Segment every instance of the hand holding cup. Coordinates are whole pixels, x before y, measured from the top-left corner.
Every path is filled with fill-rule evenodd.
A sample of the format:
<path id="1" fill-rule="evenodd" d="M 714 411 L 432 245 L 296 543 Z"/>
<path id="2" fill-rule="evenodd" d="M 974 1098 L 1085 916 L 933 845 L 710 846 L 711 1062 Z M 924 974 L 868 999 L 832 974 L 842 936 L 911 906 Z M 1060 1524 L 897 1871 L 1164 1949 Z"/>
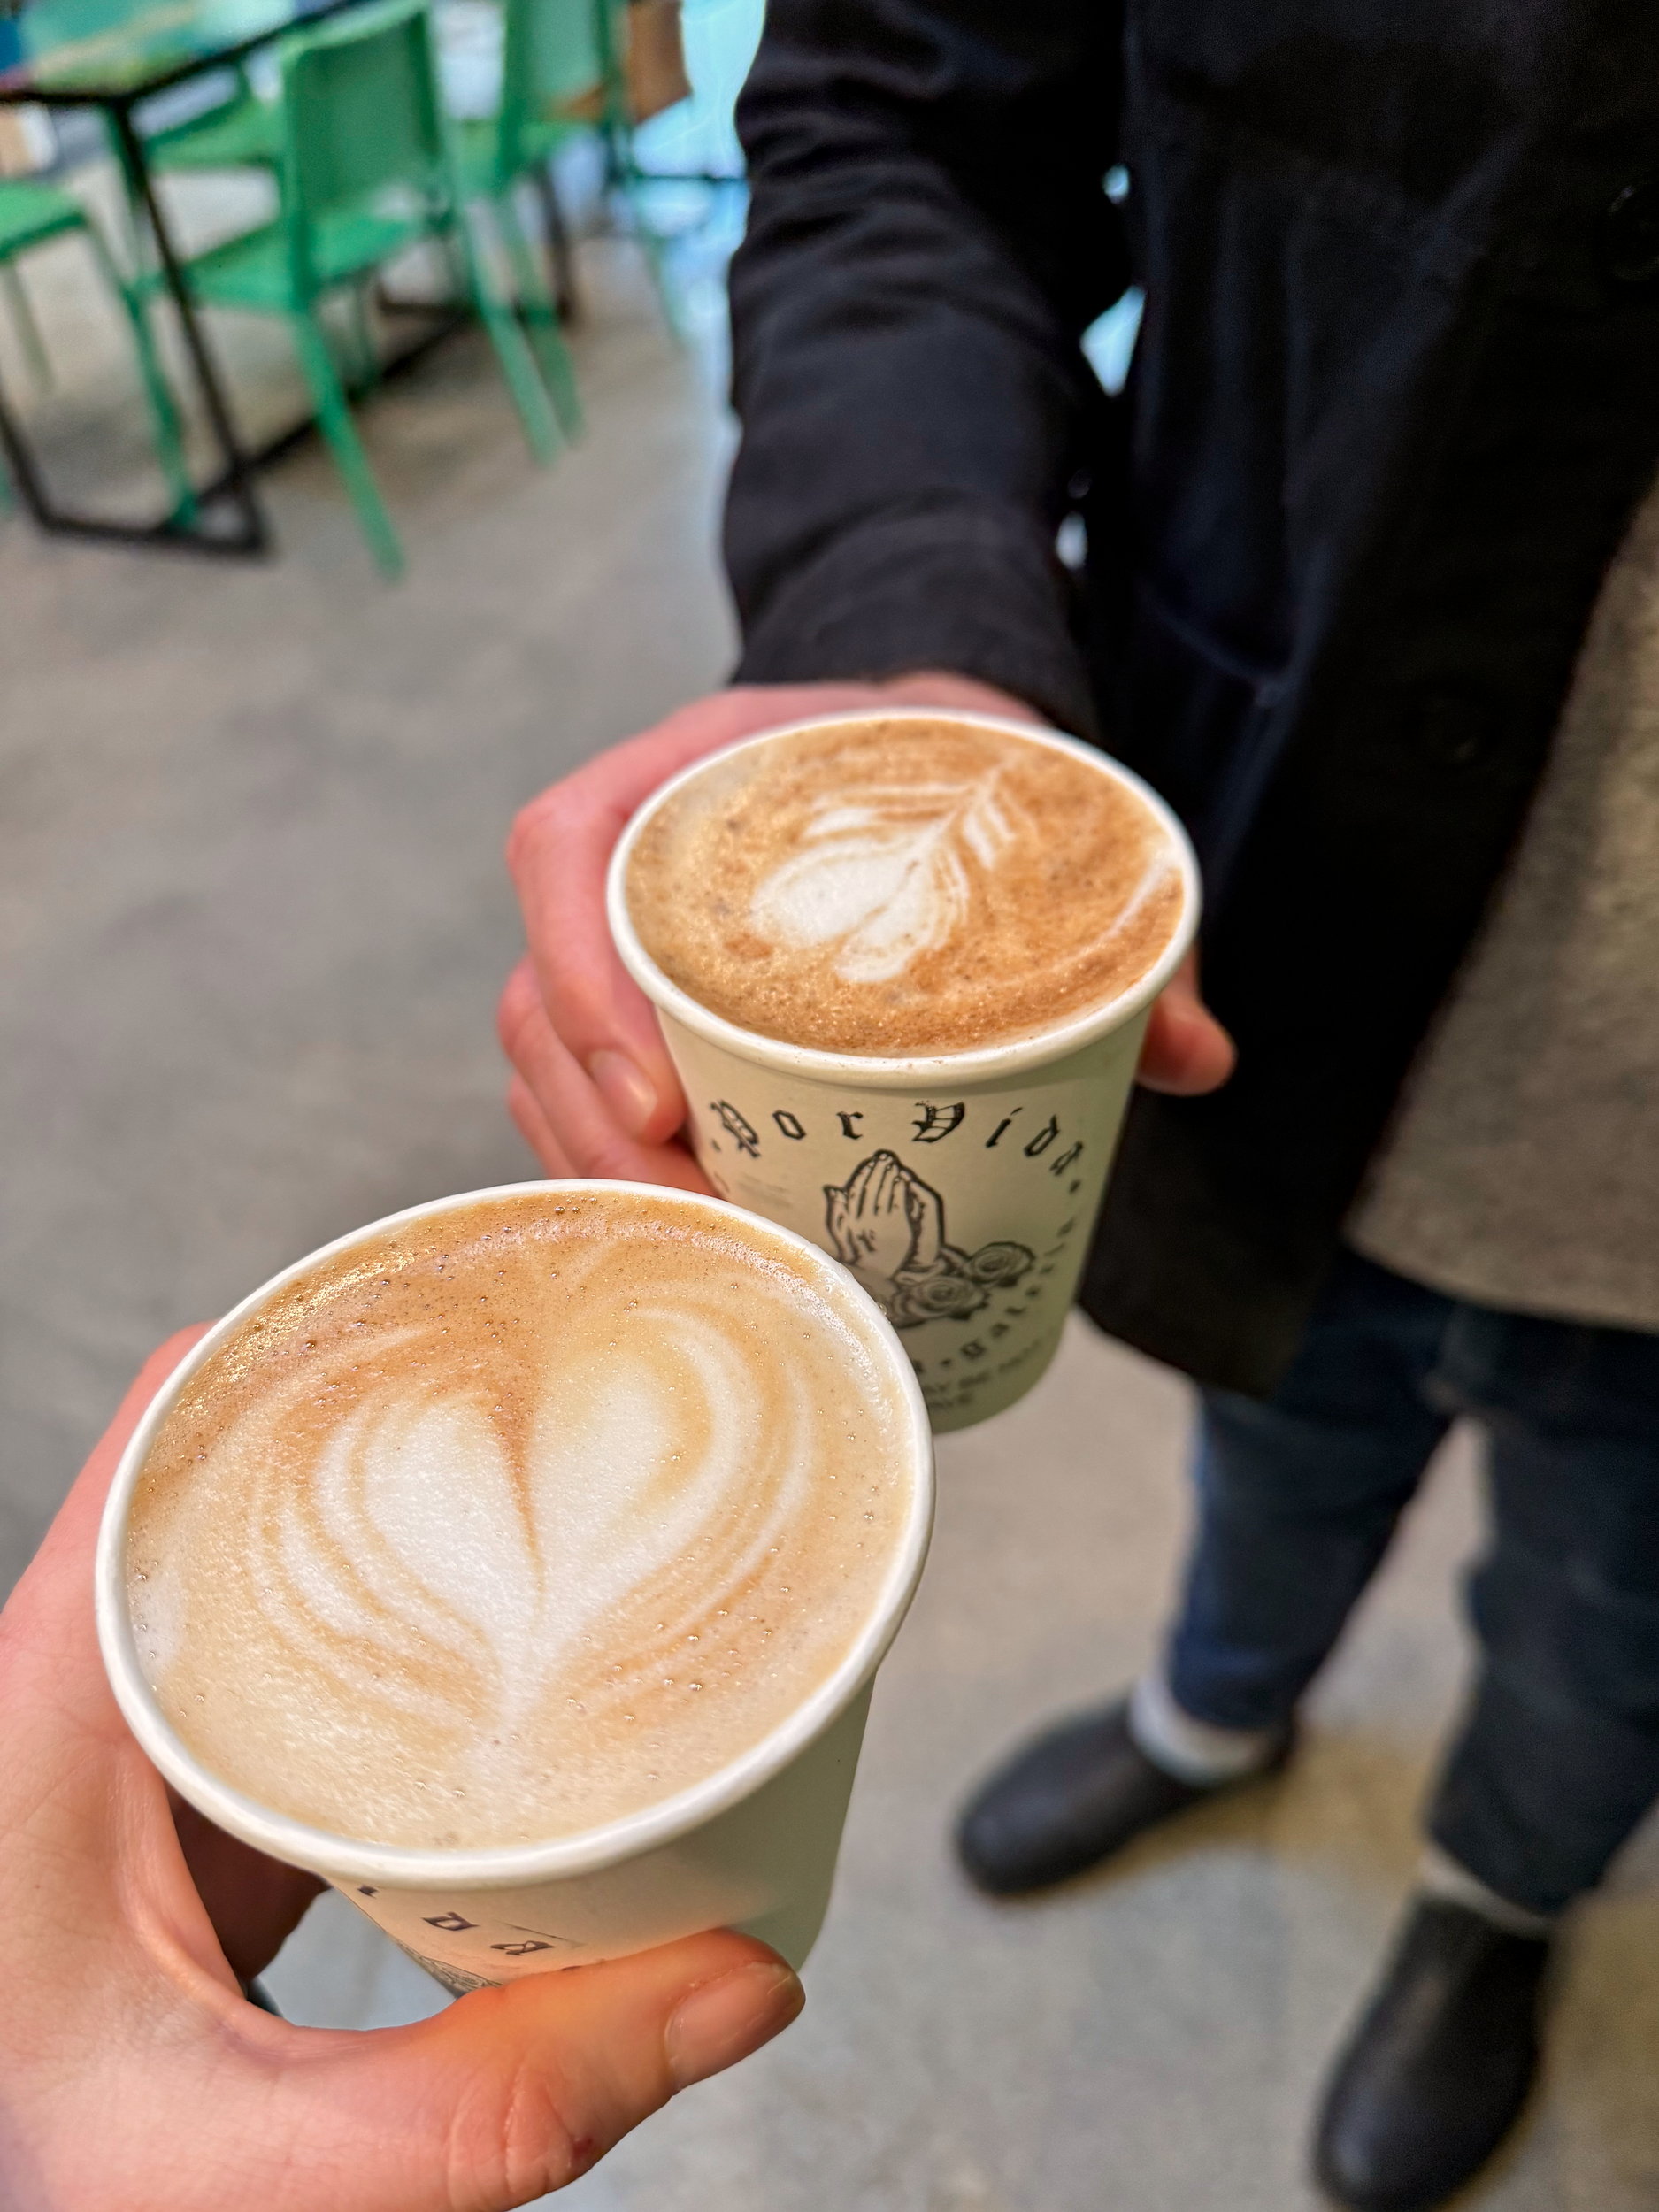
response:
<path id="1" fill-rule="evenodd" d="M 749 735 L 809 716 L 884 705 L 939 706 L 1041 720 L 1025 703 L 976 680 L 941 672 L 923 672 L 877 684 L 831 683 L 735 687 L 690 703 L 647 733 L 611 749 L 541 793 L 519 812 L 507 853 L 523 913 L 529 949 L 503 988 L 497 1025 L 513 1072 L 508 1099 L 514 1119 L 547 1173 L 648 1180 L 707 1192 L 709 1186 L 681 1138 L 686 1102 L 654 1012 L 618 958 L 604 917 L 603 884 L 611 853 L 634 810 L 679 770 Z M 1200 997 L 1195 958 L 1187 960 L 1155 1006 L 1142 1049 L 1138 1079 L 1147 1087 L 1180 1094 L 1216 1089 L 1232 1071 L 1233 1046 Z"/>
<path id="2" fill-rule="evenodd" d="M 48 2209 L 118 2205 L 126 2212 L 205 2212 L 243 2202 L 280 2212 L 450 2212 L 458 2202 L 496 2212 L 570 2182 L 678 2090 L 734 2062 L 788 2024 L 803 2001 L 795 1977 L 760 1943 L 714 1932 L 614 1962 L 477 1993 L 415 2026 L 355 2033 L 296 2028 L 247 2002 L 242 1984 L 268 1962 L 319 1889 L 314 1878 L 253 1852 L 175 1801 L 127 1729 L 108 1686 L 95 1633 L 91 1590 L 94 1541 L 111 1471 L 148 1403 L 201 1331 L 173 1338 L 147 1363 L 0 1617 L 0 1707 L 8 1753 L 0 1772 L 0 1906 L 10 1937 L 5 1997 L 0 2004 L 0 2200 Z"/>

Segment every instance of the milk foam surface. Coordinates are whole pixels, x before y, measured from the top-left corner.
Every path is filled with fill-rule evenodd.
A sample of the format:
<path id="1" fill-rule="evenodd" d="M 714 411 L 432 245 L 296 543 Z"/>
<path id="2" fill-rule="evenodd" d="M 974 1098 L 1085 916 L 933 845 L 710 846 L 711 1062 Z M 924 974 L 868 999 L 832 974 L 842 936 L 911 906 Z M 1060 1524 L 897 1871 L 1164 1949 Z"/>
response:
<path id="1" fill-rule="evenodd" d="M 442 1849 L 550 1840 L 661 1801 L 707 1777 L 763 1739 L 833 1671 L 872 1615 L 912 1503 L 907 1425 L 865 1314 L 784 1245 L 716 1213 L 693 1217 L 636 1196 L 526 1192 L 394 1230 L 324 1266 L 254 1314 L 193 1378 L 157 1434 L 134 1497 L 127 1542 L 127 1594 L 142 1667 L 170 1722 L 204 1766 L 276 1811 L 360 1841 Z"/>
<path id="2" fill-rule="evenodd" d="M 1155 964 L 1180 922 L 1184 887 L 1172 845 L 1148 807 L 1127 787 L 1064 749 L 943 718 L 882 720 L 794 733 L 715 761 L 649 820 L 632 854 L 626 887 L 630 918 L 660 969 L 704 1008 L 755 1033 L 804 1047 L 864 1056 L 948 1053 L 1011 1041 L 1115 999 Z"/>

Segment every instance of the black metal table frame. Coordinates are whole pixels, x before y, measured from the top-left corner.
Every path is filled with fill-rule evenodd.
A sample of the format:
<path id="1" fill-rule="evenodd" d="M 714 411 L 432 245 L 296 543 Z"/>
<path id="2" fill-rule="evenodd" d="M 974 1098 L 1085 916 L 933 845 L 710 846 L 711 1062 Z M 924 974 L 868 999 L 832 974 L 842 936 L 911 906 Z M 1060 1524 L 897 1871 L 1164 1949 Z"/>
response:
<path id="1" fill-rule="evenodd" d="M 144 219 L 166 291 L 178 317 L 190 365 L 219 455 L 220 468 L 192 497 L 197 518 L 181 517 L 176 507 L 154 523 L 129 523 L 73 512 L 56 504 L 15 416 L 0 389 L 0 442 L 24 503 L 42 532 L 113 543 L 172 548 L 218 557 L 263 557 L 273 549 L 273 537 L 254 480 L 257 465 L 292 445 L 312 426 L 308 418 L 255 452 L 244 447 L 236 427 L 226 384 L 203 328 L 180 255 L 170 233 L 133 114 L 135 108 L 188 79 L 229 67 L 294 31 L 363 4 L 363 0 L 312 0 L 284 22 L 204 56 L 196 56 L 128 90 L 34 88 L 15 70 L 0 81 L 0 104 L 98 108 L 109 116 L 130 200 Z M 382 298 L 381 304 L 393 311 L 433 312 L 434 326 L 385 364 L 382 373 L 394 373 L 466 319 L 439 306 Z M 231 528 L 204 527 L 209 512 L 229 511 Z"/>

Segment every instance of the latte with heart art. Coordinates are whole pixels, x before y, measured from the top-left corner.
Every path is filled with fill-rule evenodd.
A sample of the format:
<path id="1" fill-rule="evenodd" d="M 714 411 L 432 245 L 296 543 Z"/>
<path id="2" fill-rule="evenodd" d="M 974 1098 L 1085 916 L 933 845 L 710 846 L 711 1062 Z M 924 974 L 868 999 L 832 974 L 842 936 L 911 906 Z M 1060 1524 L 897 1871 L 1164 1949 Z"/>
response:
<path id="1" fill-rule="evenodd" d="M 1182 925 L 1186 890 L 1173 841 L 1133 784 L 1079 748 L 948 717 L 891 715 L 784 733 L 718 757 L 665 796 L 642 825 L 626 869 L 626 910 L 644 949 L 664 974 L 705 1009 L 742 1028 L 796 1047 L 863 1056 L 942 1055 L 1005 1044 L 1110 1003 L 1152 970 Z"/>
<path id="2" fill-rule="evenodd" d="M 320 1262 L 256 1307 L 189 1379 L 155 1437 L 133 1499 L 126 1552 L 127 1599 L 142 1667 L 166 1719 L 199 1763 L 267 1808 L 362 1842 L 447 1849 L 541 1841 L 594 1827 L 695 1786 L 762 1740 L 836 1669 L 878 1606 L 915 1498 L 906 1410 L 872 1309 L 833 1268 L 729 1209 L 534 1185 L 385 1229 Z"/>

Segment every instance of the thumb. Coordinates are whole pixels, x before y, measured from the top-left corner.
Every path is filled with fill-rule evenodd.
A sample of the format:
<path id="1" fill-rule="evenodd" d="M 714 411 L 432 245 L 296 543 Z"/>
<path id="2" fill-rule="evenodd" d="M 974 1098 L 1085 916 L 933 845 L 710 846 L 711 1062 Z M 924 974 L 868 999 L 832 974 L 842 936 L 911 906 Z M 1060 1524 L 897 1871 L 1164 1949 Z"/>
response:
<path id="1" fill-rule="evenodd" d="M 410 2027 L 337 2039 L 326 2071 L 330 2127 L 317 2108 L 322 2085 L 315 2078 L 285 2138 L 324 2151 L 315 2172 L 290 2171 L 295 2207 L 328 2202 L 332 2212 L 501 2212 L 573 2181 L 675 2093 L 743 2059 L 789 2024 L 805 2001 L 796 1976 L 759 1942 L 722 1930 L 612 1962 L 532 1976 L 503 1988 L 472 1993 L 437 2016 Z"/>
<path id="2" fill-rule="evenodd" d="M 1195 954 L 1190 953 L 1152 1008 L 1136 1078 L 1144 1087 L 1177 1095 L 1197 1095 L 1216 1090 L 1231 1077 L 1236 1056 L 1233 1041 L 1206 1006 L 1200 993 Z"/>

